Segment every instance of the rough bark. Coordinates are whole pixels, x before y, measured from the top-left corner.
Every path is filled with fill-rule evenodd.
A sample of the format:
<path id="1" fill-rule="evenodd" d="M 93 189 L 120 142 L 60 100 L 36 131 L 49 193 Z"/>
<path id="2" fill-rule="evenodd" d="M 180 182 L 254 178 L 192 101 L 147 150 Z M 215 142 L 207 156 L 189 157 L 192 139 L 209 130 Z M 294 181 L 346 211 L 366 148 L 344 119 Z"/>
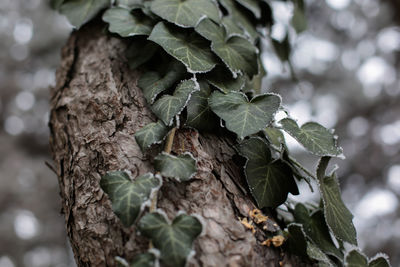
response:
<path id="1" fill-rule="evenodd" d="M 148 241 L 136 234 L 135 227 L 124 228 L 112 211 L 109 199 L 99 187 L 100 177 L 110 170 L 128 169 L 136 176 L 153 170 L 150 156 L 141 152 L 133 136 L 138 129 L 155 119 L 136 84 L 140 73 L 129 69 L 124 56 L 126 42 L 120 39 L 106 34 L 103 27 L 93 24 L 73 33 L 62 52 L 62 62 L 57 74 L 57 85 L 52 91 L 50 128 L 51 132 L 51 148 L 59 181 L 66 226 L 77 264 L 81 266 L 115 266 L 114 257 L 121 256 L 129 259 L 148 248 Z M 183 210 L 190 214 L 197 214 L 203 216 L 205 225 L 202 236 L 195 241 L 194 247 L 196 254 L 190 261 L 190 266 L 279 266 L 279 263 L 288 266 L 296 265 L 281 249 L 263 246 L 260 243 L 267 238 L 261 229 L 254 234 L 243 226 L 238 217 L 248 217 L 248 212 L 256 207 L 245 190 L 240 169 L 232 159 L 234 154 L 232 138 L 213 135 L 200 135 L 193 130 L 183 129 L 178 131 L 174 143 L 173 151 L 179 153 L 183 150 L 191 152 L 198 159 L 198 172 L 192 181 L 185 183 L 165 182 L 159 196 L 158 207 L 163 209 L 171 219 L 178 211 Z M 277 227 L 271 219 L 268 225 L 271 229 Z"/>

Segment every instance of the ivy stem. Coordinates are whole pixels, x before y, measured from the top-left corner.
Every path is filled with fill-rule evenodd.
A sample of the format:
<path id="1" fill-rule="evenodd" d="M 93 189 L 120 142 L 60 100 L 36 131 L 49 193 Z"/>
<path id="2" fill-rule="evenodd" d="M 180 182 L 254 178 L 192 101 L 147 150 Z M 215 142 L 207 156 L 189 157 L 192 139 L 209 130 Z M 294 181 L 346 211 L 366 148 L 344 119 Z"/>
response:
<path id="1" fill-rule="evenodd" d="M 290 156 L 289 157 L 289 158 L 294 165 L 295 165 L 305 173 L 311 177 L 312 178 L 316 180 L 318 179 L 309 171 L 309 170 L 304 167 L 294 158 Z"/>

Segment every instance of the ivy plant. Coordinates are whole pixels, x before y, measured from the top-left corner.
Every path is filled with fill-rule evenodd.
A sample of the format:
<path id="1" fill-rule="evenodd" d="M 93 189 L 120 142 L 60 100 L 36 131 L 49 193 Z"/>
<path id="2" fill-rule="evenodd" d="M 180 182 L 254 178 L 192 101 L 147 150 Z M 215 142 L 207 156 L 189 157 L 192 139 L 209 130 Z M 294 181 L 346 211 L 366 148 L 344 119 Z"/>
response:
<path id="1" fill-rule="evenodd" d="M 189 127 L 201 132 L 230 131 L 236 136 L 236 152 L 245 159 L 243 170 L 249 191 L 258 209 L 275 209 L 284 204 L 290 216 L 282 216 L 283 232 L 269 232 L 268 227 L 263 228 L 267 235 L 277 235 L 289 251 L 321 266 L 362 266 L 385 267 L 390 265 L 386 256 L 379 255 L 370 260 L 356 248 L 357 238 L 352 215 L 342 201 L 338 180 L 334 171 L 327 173 L 328 163 L 332 157 L 343 158 L 342 150 L 332 132 L 316 122 L 308 122 L 300 126 L 289 116 L 279 121 L 274 117 L 276 112 L 283 109 L 280 96 L 261 87 L 261 79 L 267 74 L 261 63 L 261 41 L 270 41 L 278 57 L 290 67 L 291 37 L 288 30 L 284 39 L 280 41 L 272 39 L 264 29 L 268 29 L 274 24 L 271 0 L 51 0 L 52 7 L 64 14 L 77 29 L 97 16 L 101 16 L 110 34 L 129 40 L 126 55 L 129 66 L 143 70 L 138 82 L 149 107 L 159 119 L 144 126 L 133 135 L 144 154 L 151 147 L 161 152 L 153 159 L 155 172 L 132 177 L 129 171 L 110 171 L 101 178 L 100 185 L 111 201 L 114 212 L 125 227 L 134 227 L 151 242 L 152 249 L 136 256 L 130 264 L 119 256 L 116 260 L 120 266 L 156 266 L 160 262 L 168 266 L 184 266 L 191 255 L 193 244 L 202 231 L 203 226 L 196 216 L 188 214 L 178 214 L 170 221 L 162 210 L 157 209 L 157 193 L 162 184 L 171 181 L 186 182 L 196 176 L 197 166 L 196 158 L 188 152 L 173 154 L 171 149 L 176 129 Z M 320 158 L 316 174 L 311 173 L 292 157 L 285 143 L 283 131 L 293 137 L 312 154 Z M 310 180 L 315 180 L 321 196 L 320 204 L 298 203 L 288 200 L 288 194 L 299 194 L 298 183 L 303 180 L 311 185 Z M 304 31 L 307 25 L 305 4 L 303 0 L 288 0 L 293 6 L 292 26 L 297 33 Z M 262 212 L 258 210 L 255 224 L 265 222 Z M 247 219 L 241 223 L 255 232 L 254 226 Z M 272 244 L 281 245 L 281 241 Z"/>

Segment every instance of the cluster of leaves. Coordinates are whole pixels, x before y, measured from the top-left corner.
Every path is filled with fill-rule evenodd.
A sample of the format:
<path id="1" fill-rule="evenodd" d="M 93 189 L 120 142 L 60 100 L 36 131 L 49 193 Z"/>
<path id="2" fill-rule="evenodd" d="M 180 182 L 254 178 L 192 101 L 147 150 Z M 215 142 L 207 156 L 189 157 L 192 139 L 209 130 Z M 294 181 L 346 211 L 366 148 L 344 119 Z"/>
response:
<path id="1" fill-rule="evenodd" d="M 108 25 L 109 31 L 132 42 L 127 52 L 130 67 L 143 69 L 143 74 L 138 82 L 148 104 L 159 120 L 145 126 L 135 133 L 136 141 L 144 153 L 150 147 L 164 142 L 170 131 L 180 127 L 189 127 L 202 131 L 214 131 L 222 127 L 237 135 L 237 152 L 247 160 L 244 169 L 249 190 L 259 208 L 276 208 L 287 201 L 288 194 L 300 194 L 296 182 L 315 179 L 322 198 L 320 206 L 287 203 L 288 210 L 294 218 L 286 229 L 288 250 L 316 261 L 322 266 L 389 266 L 387 259 L 380 257 L 370 262 L 355 249 L 345 255 L 344 242 L 357 246 L 356 232 L 352 222 L 352 215 L 341 200 L 339 185 L 334 172 L 325 174 L 330 157 L 342 157 L 342 149 L 338 147 L 333 133 L 317 123 L 309 122 L 301 126 L 288 116 L 280 121 L 275 120 L 275 113 L 282 109 L 280 96 L 273 93 L 254 94 L 261 91 L 261 79 L 266 73 L 260 62 L 260 44 L 262 38 L 269 38 L 279 58 L 290 63 L 290 49 L 289 34 L 281 41 L 271 39 L 264 33 L 273 23 L 273 9 L 269 0 L 53 0 L 51 5 L 68 17 L 71 23 L 78 28 L 104 10 L 102 18 Z M 111 199 L 113 209 L 124 225 L 129 226 L 136 224 L 139 231 L 151 240 L 159 254 L 146 253 L 138 256 L 134 261 L 133 266 L 153 266 L 158 259 L 169 266 L 184 266 L 195 238 L 200 234 L 202 227 L 197 217 L 182 214 L 178 215 L 170 222 L 163 212 L 158 210 L 142 215 L 161 185 L 163 178 L 184 182 L 190 180 L 196 172 L 196 160 L 188 153 L 177 155 L 162 152 L 153 160 L 157 174 L 146 174 L 132 180 L 128 173 L 119 171 L 110 172 L 101 179 L 101 186 Z M 322 157 L 315 177 L 290 156 L 284 138 L 283 131 L 292 136 L 312 154 Z M 292 0 L 294 11 L 292 21 L 293 27 L 298 33 L 306 28 L 303 0 Z M 121 265 L 129 265 L 122 260 Z"/>

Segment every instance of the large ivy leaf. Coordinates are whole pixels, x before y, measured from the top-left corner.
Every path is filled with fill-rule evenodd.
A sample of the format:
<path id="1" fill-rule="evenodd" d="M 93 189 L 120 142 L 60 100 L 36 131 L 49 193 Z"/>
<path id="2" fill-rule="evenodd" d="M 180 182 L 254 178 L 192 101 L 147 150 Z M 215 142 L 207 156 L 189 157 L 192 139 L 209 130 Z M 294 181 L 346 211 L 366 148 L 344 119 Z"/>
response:
<path id="1" fill-rule="evenodd" d="M 151 239 L 152 242 L 155 247 L 160 250 L 160 257 L 162 262 L 166 265 L 176 267 L 185 266 L 186 261 L 192 250 L 192 244 L 195 239 L 202 231 L 202 226 L 199 220 L 192 216 L 183 214 L 176 216 L 170 225 L 167 220 L 162 214 L 155 212 L 146 214 L 140 221 L 138 225 L 140 232 L 145 236 Z"/>
<path id="2" fill-rule="evenodd" d="M 240 28 L 242 28 L 245 34 L 253 44 L 258 37 L 258 34 L 255 27 L 250 20 L 246 17 L 241 10 L 241 8 L 237 6 L 233 0 L 219 0 L 220 3 L 228 10 L 229 16 Z"/>
<path id="3" fill-rule="evenodd" d="M 140 254 L 136 256 L 133 260 L 130 265 L 132 267 L 152 267 L 157 266 L 156 263 L 156 258 L 154 254 L 149 252 L 145 252 L 147 253 Z"/>
<path id="4" fill-rule="evenodd" d="M 245 137 L 263 130 L 272 119 L 275 113 L 278 109 L 280 105 L 281 99 L 278 95 L 272 94 L 264 94 L 256 96 L 250 102 L 243 93 L 237 92 L 230 92 L 226 94 L 216 91 L 212 93 L 209 99 L 209 104 L 213 112 L 225 121 L 226 126 L 229 130 L 234 132 L 242 139 Z"/>
<path id="5" fill-rule="evenodd" d="M 135 136 L 136 141 L 140 147 L 143 152 L 153 144 L 160 143 L 161 143 L 164 138 L 167 134 L 169 130 L 162 121 L 157 121 L 159 122 L 153 122 L 148 124 L 136 132 L 134 136 Z"/>
<path id="6" fill-rule="evenodd" d="M 325 172 L 330 158 L 328 157 L 322 157 L 318 166 L 317 171 L 317 176 L 318 180 L 319 188 L 323 202 L 324 213 L 326 221 L 328 226 L 336 237 L 341 240 L 352 244 L 357 245 L 356 231 L 352 221 L 353 216 L 342 201 L 341 196 L 339 184 L 336 176 L 333 172 L 331 176 L 325 176 Z"/>
<path id="7" fill-rule="evenodd" d="M 241 75 L 240 74 L 237 78 L 233 78 L 231 72 L 227 69 L 226 68 L 221 66 L 218 66 L 215 68 L 210 72 L 206 74 L 206 79 L 209 83 L 225 93 L 227 93 L 231 91 L 240 91 L 244 87 L 246 80 L 245 76 Z"/>
<path id="8" fill-rule="evenodd" d="M 196 26 L 195 30 L 201 35 L 212 42 L 211 48 L 214 53 L 217 54 L 231 71 L 235 77 L 239 74 L 246 74 L 250 77 L 258 73 L 258 68 L 257 55 L 258 51 L 256 47 L 252 45 L 249 41 L 243 38 L 235 36 L 228 39 L 226 37 L 225 29 L 208 19 L 204 19 Z"/>
<path id="9" fill-rule="evenodd" d="M 197 170 L 196 165 L 196 161 L 191 154 L 187 153 L 176 156 L 163 152 L 154 158 L 154 166 L 156 170 L 160 172 L 162 176 L 173 178 L 179 181 L 187 181 L 191 179 L 195 174 Z"/>
<path id="10" fill-rule="evenodd" d="M 168 53 L 187 66 L 188 71 L 192 73 L 207 72 L 214 68 L 216 64 L 216 59 L 210 50 L 208 42 L 195 33 L 190 32 L 168 25 L 160 21 L 153 29 L 149 38 L 152 41 L 158 44 Z"/>
<path id="11" fill-rule="evenodd" d="M 154 113 L 168 126 L 172 124 L 174 116 L 178 115 L 184 108 L 188 102 L 192 93 L 199 90 L 199 86 L 196 80 L 190 79 L 192 80 L 185 80 L 180 83 L 175 90 L 174 95 L 165 95 L 158 99 L 151 108 Z"/>
<path id="12" fill-rule="evenodd" d="M 150 71 L 143 74 L 140 78 L 138 82 L 138 86 L 142 89 L 144 96 L 149 104 L 153 104 L 157 96 L 163 91 L 168 89 L 174 84 L 178 81 L 186 74 L 186 70 L 183 64 L 178 61 L 173 60 L 166 69 L 166 73 L 162 73 L 155 71 Z"/>
<path id="13" fill-rule="evenodd" d="M 339 249 L 335 246 L 330 235 L 329 230 L 326 224 L 323 212 L 320 210 L 315 211 L 311 216 L 306 208 L 303 204 L 299 203 L 295 206 L 294 215 L 295 221 L 302 224 L 305 232 L 308 237 L 323 251 L 328 254 L 335 256 L 340 260 L 343 260 L 343 255 Z"/>
<path id="14" fill-rule="evenodd" d="M 298 125 L 294 119 L 286 118 L 279 121 L 285 131 L 292 136 L 309 151 L 314 154 L 320 156 L 340 156 L 342 153 L 342 149 L 337 146 L 335 136 L 324 127 L 319 124 L 314 122 L 310 122 L 306 123 L 300 127 Z"/>
<path id="15" fill-rule="evenodd" d="M 261 10 L 259 4 L 260 0 L 235 0 L 243 6 L 250 10 L 257 19 L 261 18 Z"/>
<path id="16" fill-rule="evenodd" d="M 220 21 L 219 9 L 213 0 L 184 0 L 186 1 L 178 0 L 154 0 L 151 6 L 151 11 L 159 16 L 164 19 L 177 25 L 181 27 L 193 27 L 197 25 L 199 21 L 205 17 L 207 17 L 215 21 Z"/>
<path id="17" fill-rule="evenodd" d="M 377 254 L 374 258 L 369 261 L 367 257 L 361 252 L 357 249 L 352 249 L 351 251 L 346 254 L 345 261 L 346 267 L 389 267 L 391 266 L 387 257 L 385 254 Z"/>
<path id="18" fill-rule="evenodd" d="M 211 131 L 215 126 L 217 121 L 217 117 L 215 115 L 211 110 L 208 103 L 208 99 L 211 93 L 210 87 L 204 80 L 199 82 L 200 87 L 200 91 L 197 91 L 193 93 L 187 106 L 187 116 L 186 125 L 194 128 L 200 131 Z"/>
<path id="19" fill-rule="evenodd" d="M 297 186 L 294 180 L 292 170 L 287 164 L 280 160 L 273 160 L 267 144 L 261 139 L 256 137 L 252 137 L 238 144 L 237 148 L 240 154 L 248 160 L 245 166 L 245 172 L 250 191 L 255 199 L 259 208 L 270 207 L 276 207 L 286 201 L 288 193 L 290 192 L 295 195 L 299 193 Z"/>
<path id="20" fill-rule="evenodd" d="M 161 179 L 153 174 L 148 173 L 138 177 L 133 181 L 132 181 L 127 173 L 122 171 L 113 171 L 108 173 L 101 178 L 100 185 L 101 187 L 109 197 L 112 203 L 112 209 L 126 227 L 133 224 L 146 204 L 145 202 L 149 199 L 152 191 L 161 186 Z"/>
<path id="21" fill-rule="evenodd" d="M 126 37 L 138 35 L 148 35 L 151 33 L 153 26 L 152 20 L 143 15 L 137 12 L 133 13 L 129 10 L 124 8 L 118 7 L 114 7 L 109 9 L 104 13 L 102 18 L 105 22 L 109 23 L 109 31 L 118 34 L 123 37 Z"/>
<path id="22" fill-rule="evenodd" d="M 109 6 L 110 4 L 110 0 L 65 0 L 63 4 L 60 7 L 60 13 L 65 15 L 68 19 L 71 24 L 77 28 L 79 28 L 85 23 L 97 15 L 99 11 Z"/>

